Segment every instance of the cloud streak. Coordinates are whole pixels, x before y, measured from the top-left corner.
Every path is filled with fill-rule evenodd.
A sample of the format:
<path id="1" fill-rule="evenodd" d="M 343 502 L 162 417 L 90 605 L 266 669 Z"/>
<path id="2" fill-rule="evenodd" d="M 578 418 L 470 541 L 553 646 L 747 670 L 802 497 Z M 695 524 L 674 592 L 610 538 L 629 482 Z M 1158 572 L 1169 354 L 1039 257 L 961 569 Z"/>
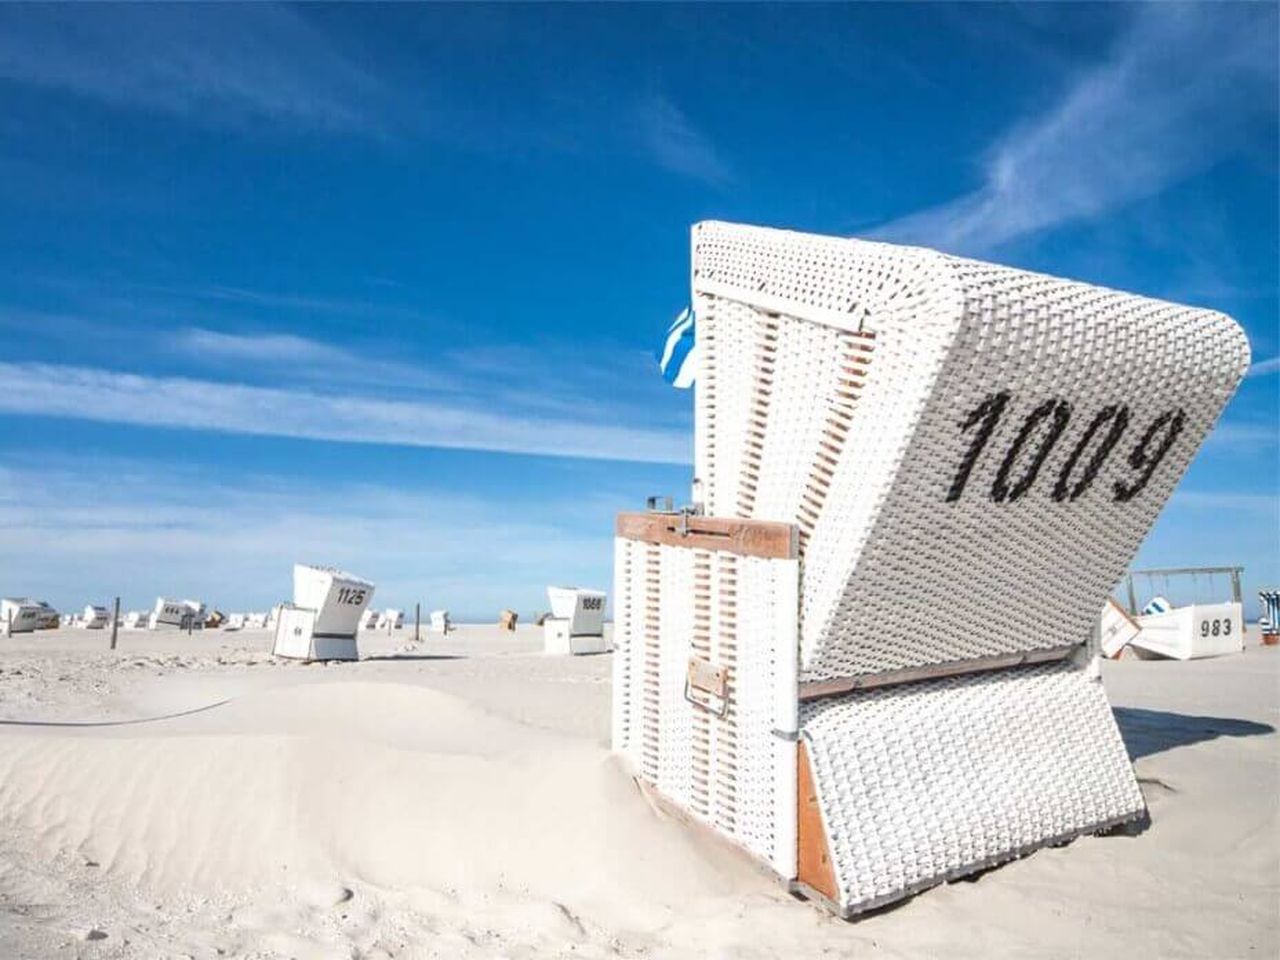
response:
<path id="1" fill-rule="evenodd" d="M 0 9 L 0 77 L 68 92 L 116 105 L 162 112 L 209 122 L 279 121 L 306 128 L 377 134 L 368 103 L 380 93 L 377 82 L 343 55 L 296 10 L 263 4 L 233 5 L 180 4 L 176 5 L 114 5 L 81 8 L 12 4 Z"/>
<path id="2" fill-rule="evenodd" d="M 1018 237 L 1089 218 L 1152 195 L 1222 160 L 1240 146 L 1250 119 L 1275 113 L 1275 7 L 1240 5 L 1143 4 L 1137 8 L 1131 26 L 1105 62 L 1079 77 L 1048 112 L 1011 130 L 992 147 L 986 160 L 983 185 L 970 194 L 883 225 L 873 235 L 901 242 L 918 243 L 962 253 L 980 254 Z"/>
<path id="3" fill-rule="evenodd" d="M 1263 376 L 1275 373 L 1280 370 L 1280 355 L 1255 362 L 1249 368 L 1246 375 L 1249 378 Z"/>
<path id="4" fill-rule="evenodd" d="M 291 565 L 296 561 L 335 564 L 375 580 L 377 605 L 411 609 L 414 602 L 450 608 L 456 617 L 489 619 L 511 603 L 524 612 L 544 607 L 547 579 L 605 585 L 611 556 L 610 519 L 617 505 L 549 496 L 519 505 L 450 491 L 333 482 L 329 477 L 316 486 L 250 474 L 212 481 L 199 471 L 128 459 L 108 459 L 74 465 L 55 461 L 36 468 L 0 463 L 0 533 L 6 545 L 0 568 L 6 590 L 40 596 L 67 610 L 120 593 L 126 607 L 149 606 L 159 594 L 198 597 L 225 610 L 263 609 L 289 595 Z"/>
<path id="5" fill-rule="evenodd" d="M 691 440 L 682 430 L 631 427 L 569 418 L 505 415 L 460 404 L 381 399 L 175 377 L 136 375 L 95 368 L 35 363 L 0 363 L 0 380 L 6 384 L 0 395 L 0 413 L 81 419 L 103 422 L 354 443 L 461 449 L 632 462 L 685 463 L 690 457 Z M 282 364 L 281 373 L 287 377 L 288 364 Z"/>
<path id="6" fill-rule="evenodd" d="M 641 101 L 636 112 L 637 135 L 642 148 L 653 161 L 666 170 L 714 185 L 720 184 L 729 179 L 729 170 L 710 139 L 694 126 L 685 113 L 665 96 L 657 95 Z"/>

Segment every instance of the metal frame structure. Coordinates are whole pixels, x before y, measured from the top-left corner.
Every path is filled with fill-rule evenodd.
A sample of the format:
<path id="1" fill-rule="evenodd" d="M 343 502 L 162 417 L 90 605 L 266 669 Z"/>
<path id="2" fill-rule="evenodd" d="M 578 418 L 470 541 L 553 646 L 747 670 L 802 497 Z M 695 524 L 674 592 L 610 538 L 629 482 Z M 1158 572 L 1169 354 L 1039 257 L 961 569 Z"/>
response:
<path id="1" fill-rule="evenodd" d="M 1244 568 L 1240 566 L 1221 567 L 1157 568 L 1129 570 L 1125 575 L 1126 593 L 1129 614 L 1135 617 L 1139 613 L 1134 585 L 1134 576 L 1157 577 L 1211 575 L 1229 574 L 1231 584 L 1232 602 L 1242 604 L 1243 597 L 1241 585 L 1241 578 Z"/>

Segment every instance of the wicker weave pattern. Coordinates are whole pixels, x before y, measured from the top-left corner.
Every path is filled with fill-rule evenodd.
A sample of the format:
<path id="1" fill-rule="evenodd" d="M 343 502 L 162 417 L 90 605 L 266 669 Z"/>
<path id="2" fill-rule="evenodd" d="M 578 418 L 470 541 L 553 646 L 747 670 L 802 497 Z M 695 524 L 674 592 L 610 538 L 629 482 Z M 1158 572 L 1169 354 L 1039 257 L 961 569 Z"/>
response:
<path id="1" fill-rule="evenodd" d="M 807 742 L 836 871 L 842 911 L 858 913 L 948 879 L 1012 858 L 1055 839 L 1063 839 L 1139 816 L 1145 806 L 1100 683 L 1069 662 L 881 688 L 803 704 L 800 729 Z"/>
<path id="2" fill-rule="evenodd" d="M 798 561 L 739 557 L 728 553 L 655 545 L 619 538 L 616 542 L 614 692 L 614 750 L 629 756 L 639 776 L 686 810 L 769 863 L 783 876 L 793 876 L 795 855 L 795 743 L 772 735 L 774 729 L 796 730 L 795 655 Z M 723 718 L 685 698 L 685 672 L 691 655 L 728 668 L 729 693 Z"/>
<path id="3" fill-rule="evenodd" d="M 801 663 L 805 681 L 847 677 L 1084 642 L 1098 606 L 1135 551 L 1248 365 L 1248 349 L 1239 327 L 1225 316 L 917 249 L 705 222 L 694 230 L 694 290 L 704 354 L 697 399 L 697 470 L 708 512 L 798 523 L 803 560 Z M 1069 406 L 1070 419 L 1026 493 L 996 503 L 994 478 L 1033 410 L 1056 398 Z M 1097 442 L 1067 471 L 1070 458 L 1100 410 L 1123 403 L 1132 421 L 1088 489 L 1074 500 L 1053 497 L 1060 475 L 1077 481 Z M 1183 430 L 1139 496 L 1119 501 L 1112 491 L 1141 473 L 1128 462 L 1145 430 L 1162 412 L 1184 411 Z M 1010 397 L 958 501 L 946 500 L 975 432 L 962 429 L 968 414 L 999 390 Z M 1008 472 L 1013 481 L 1026 474 L 1043 433 L 1035 432 Z"/>

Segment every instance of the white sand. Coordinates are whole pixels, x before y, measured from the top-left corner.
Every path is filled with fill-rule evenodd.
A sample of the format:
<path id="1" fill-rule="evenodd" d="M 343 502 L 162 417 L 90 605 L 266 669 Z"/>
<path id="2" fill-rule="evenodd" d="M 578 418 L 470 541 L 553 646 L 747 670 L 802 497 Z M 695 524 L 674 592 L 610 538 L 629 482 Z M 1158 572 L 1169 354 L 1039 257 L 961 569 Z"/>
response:
<path id="1" fill-rule="evenodd" d="M 538 631 L 523 627 L 514 639 L 488 627 L 465 627 L 446 641 L 434 636 L 414 648 L 411 630 L 362 637 L 363 662 L 327 666 L 272 662 L 265 632 L 166 634 L 122 630 L 115 654 L 102 632 L 62 631 L 0 639 L 0 719 L 69 722 L 142 720 L 115 726 L 0 725 L 0 957 L 444 957 L 1151 956 L 1276 957 L 1280 952 L 1280 649 L 1249 648 L 1243 656 L 1188 663 L 1131 661 L 1105 664 L 1105 678 L 1151 806 L 1153 825 L 1141 835 L 1087 838 L 921 896 L 850 925 L 792 899 L 744 857 L 654 811 L 607 752 L 610 657 L 543 658 Z"/>

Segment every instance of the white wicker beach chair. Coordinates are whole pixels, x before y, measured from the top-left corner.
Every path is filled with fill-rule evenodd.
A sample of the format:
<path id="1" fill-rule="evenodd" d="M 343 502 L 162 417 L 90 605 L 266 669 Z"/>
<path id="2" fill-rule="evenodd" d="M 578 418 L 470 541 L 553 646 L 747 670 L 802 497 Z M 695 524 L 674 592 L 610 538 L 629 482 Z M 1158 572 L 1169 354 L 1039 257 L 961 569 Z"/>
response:
<path id="1" fill-rule="evenodd" d="M 695 401 L 695 488 L 706 515 L 623 514 L 617 524 L 613 742 L 644 784 L 770 864 L 782 878 L 847 917 L 1055 842 L 1139 818 L 1145 806 L 1095 669 L 1098 612 L 1249 364 L 1241 329 L 1226 316 L 926 250 L 712 222 L 693 229 L 692 287 L 699 356 Z"/>
<path id="2" fill-rule="evenodd" d="M 2 598 L 0 602 L 0 630 L 6 636 L 21 633 L 33 632 L 38 628 L 43 612 L 42 608 L 35 602 L 27 598 Z"/>
<path id="3" fill-rule="evenodd" d="M 364 613 L 374 593 L 374 585 L 368 581 L 335 568 L 294 564 L 294 602 L 278 606 L 272 652 L 277 656 L 307 660 L 358 660 L 357 633 Z"/>
<path id="4" fill-rule="evenodd" d="M 1208 658 L 1242 652 L 1244 638 L 1243 609 L 1241 603 L 1228 602 L 1212 604 L 1192 604 L 1144 613 L 1136 619 L 1141 629 L 1131 642 L 1139 651 L 1156 657 L 1183 660 Z"/>
<path id="5" fill-rule="evenodd" d="M 542 621 L 544 636 L 544 652 L 553 655 L 575 655 L 607 652 L 608 648 L 604 635 L 604 616 L 606 596 L 602 591 L 574 587 L 548 586 L 547 591 L 552 613 Z"/>
<path id="6" fill-rule="evenodd" d="M 148 627 L 153 630 L 163 627 L 175 627 L 181 629 L 203 629 L 205 617 L 205 605 L 199 600 L 175 600 L 158 597 L 149 618 Z"/>
<path id="7" fill-rule="evenodd" d="M 85 608 L 78 624 L 81 629 L 104 629 L 110 621 L 111 612 L 105 607 L 89 604 Z"/>

